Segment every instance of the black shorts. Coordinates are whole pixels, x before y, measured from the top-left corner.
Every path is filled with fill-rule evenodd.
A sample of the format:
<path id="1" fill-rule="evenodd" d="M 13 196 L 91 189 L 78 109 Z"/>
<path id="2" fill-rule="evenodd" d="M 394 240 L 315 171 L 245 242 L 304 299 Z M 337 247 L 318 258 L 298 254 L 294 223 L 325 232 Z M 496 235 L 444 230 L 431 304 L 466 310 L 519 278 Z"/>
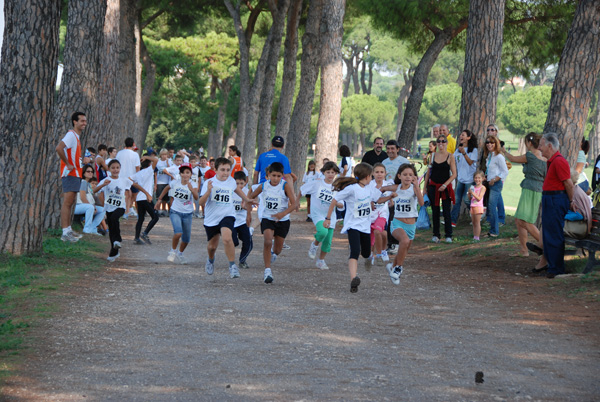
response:
<path id="1" fill-rule="evenodd" d="M 157 184 L 156 197 L 158 198 L 164 189 L 168 184 Z M 161 201 L 166 202 L 168 203 L 170 198 L 168 194 L 168 192 Z"/>
<path id="2" fill-rule="evenodd" d="M 215 236 L 221 234 L 221 228 L 229 228 L 233 233 L 234 229 L 235 217 L 227 216 L 222 219 L 217 225 L 213 226 L 204 226 L 206 233 L 208 242 Z"/>
<path id="3" fill-rule="evenodd" d="M 278 222 L 264 218 L 261 221 L 261 232 L 263 235 L 265 230 L 270 229 L 274 231 L 274 236 L 285 238 L 289 232 L 290 224 L 290 220 L 282 221 L 278 221 Z"/>
<path id="4" fill-rule="evenodd" d="M 135 194 L 139 192 L 140 190 L 133 186 L 130 189 L 130 191 L 133 193 L 131 194 Z"/>

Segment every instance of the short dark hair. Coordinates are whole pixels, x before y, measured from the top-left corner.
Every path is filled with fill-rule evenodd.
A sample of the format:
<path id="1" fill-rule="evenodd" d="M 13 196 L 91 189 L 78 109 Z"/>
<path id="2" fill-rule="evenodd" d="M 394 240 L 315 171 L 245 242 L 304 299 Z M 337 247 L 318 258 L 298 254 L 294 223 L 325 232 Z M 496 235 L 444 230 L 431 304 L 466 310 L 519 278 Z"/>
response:
<path id="1" fill-rule="evenodd" d="M 79 117 L 81 116 L 85 116 L 85 113 L 77 111 L 78 112 L 73 113 L 71 117 L 72 124 L 74 127 L 74 122 L 77 121 L 79 121 Z"/>
<path id="2" fill-rule="evenodd" d="M 241 180 L 246 181 L 247 179 L 247 178 L 246 174 L 242 171 L 238 171 L 234 173 L 233 178 L 236 180 Z"/>
<path id="3" fill-rule="evenodd" d="M 113 151 L 117 149 L 114 147 L 109 147 L 108 146 L 107 151 L 109 154 L 113 152 Z"/>
<path id="4" fill-rule="evenodd" d="M 339 149 L 340 156 L 345 157 L 349 157 L 351 156 L 351 152 L 348 146 L 346 145 L 342 145 Z"/>
<path id="5" fill-rule="evenodd" d="M 395 140 L 388 140 L 386 144 L 386 148 L 388 146 L 395 146 L 396 148 L 400 148 L 400 147 L 397 141 Z"/>
<path id="6" fill-rule="evenodd" d="M 99 144 L 98 147 L 98 152 L 102 151 L 103 150 L 107 150 L 107 146 L 104 144 Z"/>
<path id="7" fill-rule="evenodd" d="M 141 163 L 140 165 L 141 169 L 144 169 L 148 167 L 152 164 L 152 161 L 149 159 L 144 159 Z"/>
<path id="8" fill-rule="evenodd" d="M 334 172 L 339 174 L 340 172 L 338 165 L 334 162 L 331 161 L 327 162 L 326 162 L 320 170 L 323 174 L 324 173 L 329 170 L 333 170 Z"/>
<path id="9" fill-rule="evenodd" d="M 134 139 L 130 137 L 127 137 L 125 140 L 125 147 L 133 147 L 134 143 Z"/>
<path id="10" fill-rule="evenodd" d="M 119 160 L 115 158 L 116 159 L 112 159 L 109 163 L 107 167 L 109 168 L 114 164 L 119 164 L 120 166 L 120 164 Z"/>
<path id="11" fill-rule="evenodd" d="M 267 173 L 277 172 L 283 174 L 284 174 L 284 167 L 282 163 L 278 162 L 274 162 L 270 164 L 267 169 Z"/>
<path id="12" fill-rule="evenodd" d="M 87 149 L 90 153 L 97 154 L 96 150 L 92 147 L 88 147 Z"/>
<path id="13" fill-rule="evenodd" d="M 184 159 L 183 155 L 179 154 L 176 154 L 174 158 L 175 159 L 182 159 L 182 160 Z"/>
<path id="14" fill-rule="evenodd" d="M 221 165 L 225 164 L 232 165 L 232 163 L 229 159 L 222 157 L 220 157 L 216 159 L 215 164 L 215 169 L 218 169 Z"/>

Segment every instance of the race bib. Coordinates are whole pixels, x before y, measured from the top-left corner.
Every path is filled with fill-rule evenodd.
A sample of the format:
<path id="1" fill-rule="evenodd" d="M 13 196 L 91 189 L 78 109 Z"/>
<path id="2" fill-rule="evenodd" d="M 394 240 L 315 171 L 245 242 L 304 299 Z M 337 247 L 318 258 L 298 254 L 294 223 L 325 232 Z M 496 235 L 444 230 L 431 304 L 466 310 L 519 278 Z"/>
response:
<path id="1" fill-rule="evenodd" d="M 179 200 L 183 201 L 183 202 L 192 200 L 191 199 L 191 193 L 188 187 L 178 187 L 174 189 L 172 197 Z"/>
<path id="2" fill-rule="evenodd" d="M 329 205 L 331 202 L 333 198 L 333 192 L 325 187 L 321 187 L 319 190 L 318 195 L 318 199 L 320 200 L 321 204 L 325 204 Z"/>
<path id="3" fill-rule="evenodd" d="M 411 201 L 409 198 L 408 200 L 397 197 L 394 201 L 395 203 L 395 211 L 398 213 L 410 213 L 412 210 Z"/>
<path id="4" fill-rule="evenodd" d="M 243 210 L 242 205 L 242 201 L 240 200 L 235 200 L 233 201 L 235 208 L 235 210 L 236 212 L 241 211 Z"/>
<path id="5" fill-rule="evenodd" d="M 192 174 L 191 181 L 194 183 L 198 183 L 198 174 Z"/>
<path id="6" fill-rule="evenodd" d="M 367 200 L 359 200 L 355 203 L 354 212 L 354 217 L 357 218 L 369 217 L 371 210 L 371 205 L 370 198 L 365 199 Z"/>
<path id="7" fill-rule="evenodd" d="M 282 205 L 282 199 L 279 197 L 270 196 L 266 196 L 264 199 L 265 203 L 265 209 L 272 211 L 277 211 Z"/>
<path id="8" fill-rule="evenodd" d="M 124 208 L 125 206 L 125 199 L 124 192 L 122 189 L 118 188 L 116 190 L 110 193 L 109 193 L 107 201 L 106 199 L 106 204 L 113 206 L 117 208 Z"/>
<path id="9" fill-rule="evenodd" d="M 228 204 L 232 202 L 232 194 L 231 190 L 227 189 L 219 188 L 213 188 L 211 192 L 211 200 L 220 205 L 223 205 Z"/>

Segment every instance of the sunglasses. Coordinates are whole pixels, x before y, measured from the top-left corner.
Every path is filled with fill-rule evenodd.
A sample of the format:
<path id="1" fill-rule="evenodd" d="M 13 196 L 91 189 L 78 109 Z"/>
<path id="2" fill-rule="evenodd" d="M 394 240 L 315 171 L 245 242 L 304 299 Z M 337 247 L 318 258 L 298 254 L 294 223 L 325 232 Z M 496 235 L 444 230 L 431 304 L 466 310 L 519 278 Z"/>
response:
<path id="1" fill-rule="evenodd" d="M 445 140 L 438 140 L 435 142 L 440 143 L 447 143 L 447 141 Z"/>
<path id="2" fill-rule="evenodd" d="M 84 173 L 94 173 L 94 171 L 92 170 L 88 170 L 84 171 Z"/>
<path id="3" fill-rule="evenodd" d="M 487 140 L 486 145 L 488 144 L 492 144 L 495 145 L 495 142 L 489 141 L 488 142 Z"/>
<path id="4" fill-rule="evenodd" d="M 496 129 L 492 128 L 488 128 L 487 130 L 488 132 L 492 131 L 496 131 Z"/>

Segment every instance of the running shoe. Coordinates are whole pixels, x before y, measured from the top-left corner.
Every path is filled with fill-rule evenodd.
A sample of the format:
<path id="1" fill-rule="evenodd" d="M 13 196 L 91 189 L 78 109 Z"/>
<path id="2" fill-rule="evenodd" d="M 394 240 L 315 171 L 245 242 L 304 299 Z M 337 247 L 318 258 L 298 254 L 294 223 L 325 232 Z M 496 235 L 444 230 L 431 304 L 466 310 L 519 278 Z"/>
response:
<path id="1" fill-rule="evenodd" d="M 237 266 L 237 265 L 234 264 L 229 267 L 230 277 L 230 278 L 234 279 L 235 278 L 239 278 L 240 276 L 239 270 Z"/>
<path id="2" fill-rule="evenodd" d="M 316 265 L 316 267 L 322 270 L 328 270 L 329 268 L 324 260 L 317 260 Z"/>
<path id="3" fill-rule="evenodd" d="M 188 263 L 187 259 L 185 258 L 183 254 L 178 254 L 177 257 L 181 265 L 187 265 Z"/>
<path id="4" fill-rule="evenodd" d="M 382 251 L 381 260 L 385 263 L 389 262 L 390 259 L 388 254 L 386 250 L 384 250 Z"/>
<path id="5" fill-rule="evenodd" d="M 358 290 L 358 286 L 359 286 L 361 282 L 359 277 L 357 276 L 353 278 L 351 282 L 350 291 L 352 293 L 356 293 Z"/>
<path id="6" fill-rule="evenodd" d="M 386 250 L 388 254 L 394 255 L 397 254 L 398 249 L 398 245 L 397 244 L 393 244 Z"/>
<path id="7" fill-rule="evenodd" d="M 450 237 L 446 237 L 445 242 L 450 244 L 451 242 L 452 244 L 452 238 Z"/>
<path id="8" fill-rule="evenodd" d="M 391 263 L 385 268 L 387 268 L 391 280 L 394 285 L 399 285 L 400 283 L 400 277 L 403 271 L 403 267 L 401 266 L 395 266 L 392 270 Z"/>
<path id="9" fill-rule="evenodd" d="M 312 242 L 309 249 L 308 254 L 309 258 L 314 259 L 316 258 L 316 256 L 318 249 L 318 245 L 315 245 L 314 242 Z"/>
<path id="10" fill-rule="evenodd" d="M 80 239 L 84 236 L 83 235 L 72 230 L 71 229 L 69 233 L 74 237 L 78 239 Z"/>
<path id="11" fill-rule="evenodd" d="M 274 263 L 277 259 L 277 254 L 275 254 L 272 250 L 271 255 L 271 263 Z"/>
<path id="12" fill-rule="evenodd" d="M 114 241 L 113 244 L 113 248 L 118 249 L 120 249 L 122 247 L 121 242 L 117 241 Z"/>
<path id="13" fill-rule="evenodd" d="M 113 262 L 118 258 L 120 257 L 120 253 L 118 252 L 116 255 L 111 257 L 112 256 L 107 257 L 107 261 L 112 262 Z"/>
<path id="14" fill-rule="evenodd" d="M 140 245 L 144 245 L 145 243 L 139 238 L 135 238 L 134 241 L 135 244 Z"/>
<path id="15" fill-rule="evenodd" d="M 75 237 L 72 233 L 74 232 L 68 232 L 65 234 L 61 235 L 61 240 L 64 242 L 70 242 L 74 243 L 79 241 L 79 238 Z"/>
<path id="16" fill-rule="evenodd" d="M 240 262 L 239 264 L 239 268 L 244 269 L 248 269 L 250 268 L 246 262 Z"/>
<path id="17" fill-rule="evenodd" d="M 306 220 L 306 222 L 313 222 L 311 217 L 307 217 Z"/>
<path id="18" fill-rule="evenodd" d="M 272 273 L 270 268 L 266 268 L 264 272 L 264 283 L 269 284 L 273 282 L 273 278 Z"/>
<path id="19" fill-rule="evenodd" d="M 437 236 L 433 236 L 431 241 L 434 243 L 439 243 L 440 241 L 440 240 Z"/>
<path id="20" fill-rule="evenodd" d="M 169 252 L 167 259 L 170 262 L 175 262 L 176 258 L 177 260 L 177 255 L 176 251 L 173 251 L 173 250 Z"/>
<path id="21" fill-rule="evenodd" d="M 454 228 L 458 227 L 457 226 L 457 224 L 453 222 L 452 221 L 451 226 Z"/>
<path id="22" fill-rule="evenodd" d="M 284 242 L 283 247 L 282 245 L 282 249 L 286 250 L 290 250 L 292 248 Z"/>
<path id="23" fill-rule="evenodd" d="M 367 259 L 366 257 L 364 265 L 366 271 L 370 271 L 375 262 L 375 257 L 372 253 Z"/>
<path id="24" fill-rule="evenodd" d="M 210 262 L 210 261 L 207 257 L 205 268 L 205 270 L 208 275 L 212 275 L 214 272 L 214 263 Z"/>
<path id="25" fill-rule="evenodd" d="M 141 239 L 149 245 L 151 245 L 152 244 L 148 236 L 148 234 L 144 233 L 143 232 L 140 236 Z"/>

